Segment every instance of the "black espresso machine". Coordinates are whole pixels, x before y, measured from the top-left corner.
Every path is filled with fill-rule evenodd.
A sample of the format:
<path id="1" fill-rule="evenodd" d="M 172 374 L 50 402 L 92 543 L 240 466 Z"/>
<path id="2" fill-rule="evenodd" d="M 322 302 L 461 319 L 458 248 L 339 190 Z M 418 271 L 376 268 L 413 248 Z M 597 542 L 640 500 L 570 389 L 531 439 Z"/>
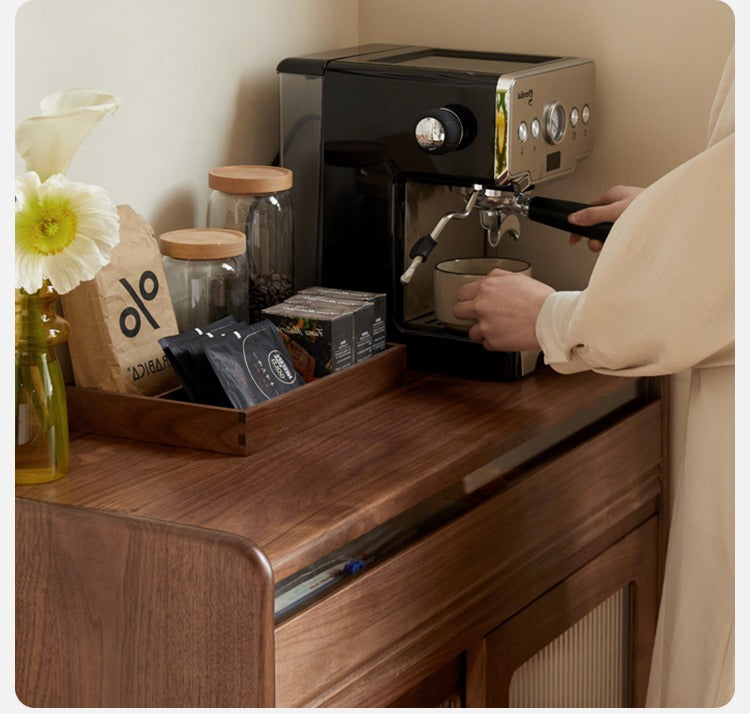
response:
<path id="1" fill-rule="evenodd" d="M 501 255 L 503 243 L 520 237 L 520 216 L 571 232 L 565 216 L 584 205 L 528 195 L 537 184 L 568 174 L 593 148 L 595 63 L 588 59 L 465 51 L 408 46 L 368 45 L 282 60 L 278 66 L 280 94 L 281 164 L 294 172 L 293 202 L 295 214 L 295 289 L 313 285 L 387 293 L 390 341 L 406 343 L 409 362 L 413 367 L 499 380 L 518 378 L 534 369 L 539 353 L 489 352 L 465 334 L 440 323 L 433 314 L 432 273 L 437 262 L 457 257 Z M 605 240 L 609 223 L 590 229 L 589 236 Z"/>

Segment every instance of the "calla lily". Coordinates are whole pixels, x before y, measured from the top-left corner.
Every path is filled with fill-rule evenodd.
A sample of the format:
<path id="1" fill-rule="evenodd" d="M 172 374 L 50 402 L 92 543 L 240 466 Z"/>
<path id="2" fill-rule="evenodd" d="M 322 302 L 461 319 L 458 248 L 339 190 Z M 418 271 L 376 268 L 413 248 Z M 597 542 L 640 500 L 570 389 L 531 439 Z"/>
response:
<path id="1" fill-rule="evenodd" d="M 50 94 L 40 102 L 41 115 L 29 118 L 20 123 L 16 130 L 16 149 L 25 162 L 28 171 L 34 171 L 43 182 L 54 174 L 65 173 L 81 142 L 105 115 L 116 110 L 120 103 L 119 97 L 92 89 L 75 89 Z"/>

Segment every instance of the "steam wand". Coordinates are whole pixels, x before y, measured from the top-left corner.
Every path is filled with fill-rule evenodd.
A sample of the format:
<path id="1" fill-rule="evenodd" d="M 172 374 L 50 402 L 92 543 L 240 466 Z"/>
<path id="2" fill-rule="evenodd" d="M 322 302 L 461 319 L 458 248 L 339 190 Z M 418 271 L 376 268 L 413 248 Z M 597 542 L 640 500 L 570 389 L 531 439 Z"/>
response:
<path id="1" fill-rule="evenodd" d="M 409 253 L 409 257 L 413 259 L 411 263 L 400 279 L 401 283 L 405 285 L 409 283 L 417 269 L 424 261 L 437 244 L 437 238 L 451 219 L 455 218 L 462 219 L 467 217 L 471 214 L 481 191 L 476 189 L 471 192 L 463 211 L 456 211 L 447 213 L 442 216 L 432 231 L 418 240 L 412 247 Z"/>

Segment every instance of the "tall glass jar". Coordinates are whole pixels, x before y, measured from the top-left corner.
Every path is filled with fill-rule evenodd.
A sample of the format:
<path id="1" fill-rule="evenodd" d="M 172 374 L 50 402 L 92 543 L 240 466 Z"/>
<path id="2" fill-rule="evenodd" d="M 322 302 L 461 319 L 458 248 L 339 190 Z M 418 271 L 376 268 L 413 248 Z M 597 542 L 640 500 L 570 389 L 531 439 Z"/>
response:
<path id="1" fill-rule="evenodd" d="M 249 318 L 251 322 L 261 320 L 261 309 L 283 301 L 293 293 L 293 212 L 291 194 L 293 179 L 291 170 L 278 166 L 236 165 L 215 168 L 209 171 L 208 180 L 210 191 L 207 213 L 207 228 L 227 228 L 244 232 L 247 240 L 247 258 L 249 269 Z"/>
<path id="2" fill-rule="evenodd" d="M 248 318 L 248 273 L 245 234 L 239 231 L 198 228 L 169 231 L 159 236 L 159 245 L 178 327 L 181 332 L 204 326 L 221 318 L 231 315 L 239 321 L 246 322 Z"/>

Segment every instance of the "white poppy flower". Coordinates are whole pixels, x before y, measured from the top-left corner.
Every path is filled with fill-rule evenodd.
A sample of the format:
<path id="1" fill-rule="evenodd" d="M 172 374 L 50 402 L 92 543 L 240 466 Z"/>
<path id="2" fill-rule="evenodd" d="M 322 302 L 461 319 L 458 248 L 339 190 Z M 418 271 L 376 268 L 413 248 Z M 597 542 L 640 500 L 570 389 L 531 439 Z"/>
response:
<path id="1" fill-rule="evenodd" d="M 15 253 L 16 287 L 32 293 L 39 289 L 45 277 L 59 294 L 67 293 L 83 281 L 92 279 L 101 267 L 109 263 L 111 251 L 119 241 L 119 218 L 117 210 L 104 190 L 98 187 L 69 181 L 62 174 L 56 174 L 42 182 L 37 174 L 33 171 L 16 178 L 16 210 L 15 217 L 16 249 Z"/>
<path id="2" fill-rule="evenodd" d="M 40 103 L 41 115 L 24 120 L 16 129 L 16 149 L 25 162 L 28 171 L 35 171 L 43 181 L 55 173 L 65 173 L 77 149 L 82 141 L 105 115 L 116 110 L 120 103 L 119 97 L 92 89 L 73 89 L 48 95 Z"/>

